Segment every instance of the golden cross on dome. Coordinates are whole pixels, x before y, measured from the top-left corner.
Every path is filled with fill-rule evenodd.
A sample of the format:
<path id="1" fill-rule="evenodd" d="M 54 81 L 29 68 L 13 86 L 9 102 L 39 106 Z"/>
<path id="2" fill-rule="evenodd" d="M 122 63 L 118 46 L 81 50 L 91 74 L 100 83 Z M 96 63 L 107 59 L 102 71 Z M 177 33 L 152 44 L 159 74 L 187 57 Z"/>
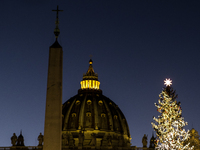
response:
<path id="1" fill-rule="evenodd" d="M 172 84 L 172 80 L 170 80 L 170 77 L 169 79 L 165 79 L 164 81 L 164 85 L 169 86 L 173 85 Z"/>

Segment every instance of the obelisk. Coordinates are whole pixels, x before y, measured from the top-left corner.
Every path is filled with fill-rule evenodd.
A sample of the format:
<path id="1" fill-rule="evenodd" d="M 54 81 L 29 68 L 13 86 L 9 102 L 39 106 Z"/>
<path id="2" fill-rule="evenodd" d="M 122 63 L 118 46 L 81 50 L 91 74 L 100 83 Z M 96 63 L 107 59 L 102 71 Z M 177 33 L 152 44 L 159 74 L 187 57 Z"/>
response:
<path id="1" fill-rule="evenodd" d="M 61 141 L 62 133 L 62 73 L 63 53 L 62 48 L 58 42 L 57 40 L 60 32 L 58 26 L 59 23 L 58 18 L 58 12 L 63 10 L 59 10 L 57 5 L 57 10 L 53 10 L 53 11 L 57 11 L 56 23 L 56 27 L 54 31 L 54 32 L 56 39 L 54 43 L 49 49 L 49 54 L 48 75 L 47 84 L 46 103 L 45 118 L 44 137 L 44 141 L 43 150 L 61 150 L 62 140 Z"/>

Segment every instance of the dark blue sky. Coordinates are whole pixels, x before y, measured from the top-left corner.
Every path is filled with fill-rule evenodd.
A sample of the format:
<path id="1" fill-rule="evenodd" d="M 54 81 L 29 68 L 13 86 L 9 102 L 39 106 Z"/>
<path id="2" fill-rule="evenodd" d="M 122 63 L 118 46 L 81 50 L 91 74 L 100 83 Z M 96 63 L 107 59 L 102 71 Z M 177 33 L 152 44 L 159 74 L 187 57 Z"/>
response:
<path id="1" fill-rule="evenodd" d="M 159 99 L 159 94 L 164 86 L 163 80 L 170 77 L 173 81 L 173 87 L 178 95 L 178 99 L 181 103 L 184 118 L 189 124 L 185 129 L 194 127 L 200 133 L 199 107 L 200 103 L 199 92 L 200 74 L 200 1 L 194 0 L 187 1 L 183 0 L 152 0 L 75 0 L 71 1 L 67 0 L 41 0 L 9 0 L 11 1 L 2 0 L 0 7 L 0 27 L 1 31 L 0 42 L 0 85 L 1 104 L 0 107 L 1 121 L 0 128 L 0 146 L 11 146 L 10 138 L 14 132 L 19 135 L 21 128 L 25 139 L 25 146 L 34 146 L 38 144 L 37 137 L 40 132 L 44 133 L 44 122 L 47 78 L 48 58 L 49 47 L 55 40 L 53 32 L 55 25 L 56 12 L 50 11 L 58 6 L 65 11 L 59 14 L 60 25 L 59 26 L 61 32 L 58 40 L 63 48 L 63 102 L 75 95 L 80 87 L 80 83 L 83 73 L 87 72 L 88 66 L 89 56 L 92 55 L 94 71 L 99 74 L 100 87 L 103 91 L 103 94 L 111 99 L 120 107 L 128 122 L 132 139 L 132 145 L 142 146 L 142 138 L 144 134 L 148 134 L 148 139 L 150 139 L 153 130 L 151 126 L 152 116 L 158 116 L 157 110 L 154 104 Z"/>

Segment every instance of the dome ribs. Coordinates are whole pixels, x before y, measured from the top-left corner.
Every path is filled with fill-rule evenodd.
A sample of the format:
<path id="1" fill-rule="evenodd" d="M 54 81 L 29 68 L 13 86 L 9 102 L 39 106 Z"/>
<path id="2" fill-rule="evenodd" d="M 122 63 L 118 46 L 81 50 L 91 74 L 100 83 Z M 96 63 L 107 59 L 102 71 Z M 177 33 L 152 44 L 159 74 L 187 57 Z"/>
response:
<path id="1" fill-rule="evenodd" d="M 79 121 L 78 124 L 79 124 L 78 128 L 80 131 L 83 127 L 84 123 L 84 113 L 86 98 L 86 96 L 82 96 L 81 100 L 82 99 L 81 103 L 82 101 L 80 109 Z"/>
<path id="2" fill-rule="evenodd" d="M 69 142 L 69 146 L 72 145 L 74 140 L 74 147 L 78 149 L 79 143 L 79 136 L 78 136 L 81 131 L 84 136 L 83 147 L 90 147 L 90 142 L 94 136 L 98 139 L 95 147 L 98 149 L 103 149 L 110 145 L 114 149 L 118 147 L 125 148 L 123 147 L 130 148 L 130 139 L 131 139 L 128 126 L 126 119 L 124 115 L 120 109 L 114 102 L 97 90 L 80 90 L 77 95 L 71 98 L 63 104 L 63 132 L 62 130 L 63 135 L 67 134 L 70 138 Z M 111 141 L 108 144 L 108 138 Z"/>

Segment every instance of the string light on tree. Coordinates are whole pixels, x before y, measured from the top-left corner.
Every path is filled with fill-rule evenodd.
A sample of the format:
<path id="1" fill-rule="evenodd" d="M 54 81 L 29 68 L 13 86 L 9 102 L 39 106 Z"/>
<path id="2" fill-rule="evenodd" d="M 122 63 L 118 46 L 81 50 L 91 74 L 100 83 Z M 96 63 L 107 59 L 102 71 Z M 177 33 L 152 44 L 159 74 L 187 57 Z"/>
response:
<path id="1" fill-rule="evenodd" d="M 153 117 L 154 122 L 151 123 L 153 128 L 156 132 L 158 139 L 155 144 L 158 145 L 156 149 L 161 150 L 192 150 L 193 148 L 194 147 L 189 147 L 189 143 L 185 144 L 187 140 L 188 138 L 189 140 L 189 131 L 184 131 L 186 130 L 182 128 L 187 124 L 182 116 L 182 110 L 180 106 L 181 103 L 176 101 L 177 97 L 176 93 L 175 92 L 171 86 L 173 81 L 169 79 L 165 79 L 164 81 L 164 85 L 167 85 L 159 95 L 160 99 L 158 101 L 158 105 L 156 102 L 155 105 L 157 108 L 157 110 L 161 115 L 157 117 L 159 118 Z"/>

